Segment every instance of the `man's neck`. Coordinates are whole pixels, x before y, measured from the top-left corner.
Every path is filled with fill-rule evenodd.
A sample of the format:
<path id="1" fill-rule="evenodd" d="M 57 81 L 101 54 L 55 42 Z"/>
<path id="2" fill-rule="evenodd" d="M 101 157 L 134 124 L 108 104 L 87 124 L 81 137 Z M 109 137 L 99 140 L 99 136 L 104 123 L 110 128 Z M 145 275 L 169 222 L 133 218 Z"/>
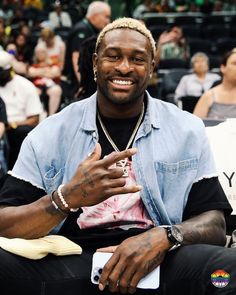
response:
<path id="1" fill-rule="evenodd" d="M 129 104 L 115 104 L 109 101 L 105 101 L 98 98 L 98 108 L 100 113 L 104 116 L 110 118 L 119 119 L 132 118 L 140 114 L 143 104 L 143 99 L 140 99 L 135 102 L 133 102 Z"/>

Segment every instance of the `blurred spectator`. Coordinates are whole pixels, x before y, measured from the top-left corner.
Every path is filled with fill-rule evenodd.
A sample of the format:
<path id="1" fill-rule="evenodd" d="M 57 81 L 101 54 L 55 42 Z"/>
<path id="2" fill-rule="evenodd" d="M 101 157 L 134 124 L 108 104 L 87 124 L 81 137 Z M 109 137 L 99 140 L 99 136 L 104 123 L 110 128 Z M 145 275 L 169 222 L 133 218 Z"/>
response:
<path id="1" fill-rule="evenodd" d="M 24 0 L 23 3 L 25 7 L 34 8 L 40 10 L 42 10 L 43 6 L 43 2 L 40 0 Z"/>
<path id="2" fill-rule="evenodd" d="M 207 91 L 199 100 L 193 113 L 201 118 L 220 119 L 232 118 L 236 118 L 236 48 L 229 52 L 224 56 L 220 67 L 223 77 L 222 83 L 215 87 Z"/>
<path id="3" fill-rule="evenodd" d="M 12 65 L 13 69 L 17 74 L 26 75 L 27 73 L 27 69 L 28 65 L 23 62 L 17 60 L 16 55 L 17 57 L 17 49 L 15 44 L 13 43 L 9 43 L 6 48 L 6 51 L 10 54 L 11 54 L 13 58 L 12 61 Z"/>
<path id="4" fill-rule="evenodd" d="M 143 19 L 143 14 L 147 12 L 154 12 L 156 11 L 155 6 L 155 5 L 152 0 L 147 0 L 143 1 L 143 3 L 141 3 L 137 6 L 133 12 L 133 18 L 139 19 Z"/>
<path id="5" fill-rule="evenodd" d="M 160 55 L 160 59 L 165 59 L 176 58 L 186 60 L 189 58 L 190 54 L 190 50 L 186 40 L 183 34 L 182 28 L 180 26 L 174 25 L 168 31 L 164 31 L 160 36 L 158 42 Z"/>
<path id="6" fill-rule="evenodd" d="M 188 11 L 189 6 L 187 5 L 189 5 L 189 1 L 183 0 L 175 0 L 175 10 L 178 12 L 184 12 Z"/>
<path id="7" fill-rule="evenodd" d="M 16 73 L 19 74 L 26 76 L 27 74 L 28 67 L 31 62 L 32 54 L 32 47 L 27 43 L 26 38 L 23 34 L 19 34 L 15 39 L 15 43 L 9 43 L 6 47 L 6 51 L 13 56 L 13 68 Z"/>
<path id="8" fill-rule="evenodd" d="M 218 0 L 214 2 L 213 11 L 216 12 L 221 12 L 223 8 L 223 2 L 222 1 L 218 1 Z"/>
<path id="9" fill-rule="evenodd" d="M 27 20 L 27 19 L 24 14 L 23 7 L 20 2 L 18 2 L 14 4 L 14 13 L 11 20 L 11 26 L 18 27 L 23 26 L 21 25 L 26 24 Z"/>
<path id="10" fill-rule="evenodd" d="M 22 142 L 27 134 L 31 130 L 38 124 L 39 120 L 39 116 L 42 111 L 42 107 L 37 90 L 33 83 L 21 76 L 14 73 L 12 67 L 12 61 L 13 59 L 11 55 L 5 51 L 0 51 L 0 96 L 3 100 L 5 102 L 7 115 L 8 126 L 7 135 L 10 148 L 9 157 L 9 168 L 12 168 L 18 155 L 20 148 Z"/>
<path id="11" fill-rule="evenodd" d="M 80 52 L 80 46 L 83 41 L 87 38 L 93 35 L 97 35 L 98 32 L 109 23 L 110 19 L 111 11 L 110 7 L 107 3 L 100 1 L 93 1 L 88 7 L 86 17 L 75 25 L 69 35 L 67 43 L 67 49 L 66 58 L 67 62 L 66 64 L 65 73 L 68 77 L 71 82 L 75 85 L 75 84 L 79 85 L 80 79 L 80 73 L 78 67 L 78 60 Z"/>
<path id="12" fill-rule="evenodd" d="M 48 56 L 51 60 L 52 64 L 57 64 L 59 65 L 61 70 L 63 69 L 65 60 L 65 44 L 62 40 L 60 36 L 56 35 L 55 34 L 52 29 L 46 27 L 42 29 L 41 33 L 41 37 L 38 41 L 38 45 L 45 49 L 46 49 Z"/>
<path id="13" fill-rule="evenodd" d="M 7 0 L 3 0 L 0 8 L 0 18 L 2 18 L 8 23 L 9 23 L 13 15 L 13 9 L 12 5 L 8 4 L 8 1 Z"/>
<path id="14" fill-rule="evenodd" d="M 199 52 L 195 54 L 194 54 L 192 58 L 191 59 L 191 64 L 193 73 L 182 77 L 176 89 L 175 94 L 175 99 L 186 96 L 192 96 L 199 97 L 206 91 L 211 87 L 214 82 L 221 79 L 221 77 L 217 74 L 213 73 L 209 73 L 209 61 L 208 57 L 205 53 Z"/>
<path id="15" fill-rule="evenodd" d="M 7 124 L 7 116 L 6 111 L 5 104 L 1 97 L 0 98 L 0 184 L 1 182 L 1 178 L 3 174 L 7 172 L 7 166 L 8 168 L 7 161 L 6 141 L 5 138 L 5 132 Z"/>
<path id="16" fill-rule="evenodd" d="M 4 49 L 8 43 L 9 41 L 9 37 L 6 33 L 4 20 L 2 19 L 0 19 L 0 48 L 3 48 Z"/>
<path id="17" fill-rule="evenodd" d="M 49 20 L 53 27 L 53 28 L 64 27 L 71 27 L 72 25 L 71 17 L 70 16 L 68 12 L 64 11 L 62 5 L 60 1 L 55 1 L 55 2 L 53 5 L 54 11 L 50 12 L 49 15 Z"/>
<path id="18" fill-rule="evenodd" d="M 31 29 L 27 24 L 22 24 L 20 28 L 20 34 L 24 35 L 26 37 L 29 42 L 31 38 L 32 33 L 31 30 Z"/>
<path id="19" fill-rule="evenodd" d="M 166 0 L 162 0 L 160 1 L 158 2 L 160 3 L 155 4 L 155 9 L 158 13 L 162 13 L 173 12 L 174 10 L 174 6 L 175 5 L 171 6 L 172 2 L 174 5 L 174 2 L 172 1 Z"/>
<path id="20" fill-rule="evenodd" d="M 52 62 L 48 56 L 46 49 L 40 46 L 36 46 L 35 51 L 35 63 L 30 66 L 28 70 L 28 77 L 32 78 L 34 85 L 39 89 L 39 93 L 43 98 L 43 93 L 47 95 L 49 99 L 48 104 L 48 115 L 51 115 L 57 112 L 61 101 L 62 90 L 59 84 L 60 82 L 61 71 L 58 64 Z"/>
<path id="21" fill-rule="evenodd" d="M 222 9 L 223 11 L 236 12 L 236 0 L 227 0 L 229 1 L 224 1 Z"/>
<path id="22" fill-rule="evenodd" d="M 21 33 L 17 35 L 15 39 L 15 43 L 17 51 L 16 54 L 16 59 L 21 62 L 25 63 L 27 66 L 32 62 L 33 50 L 32 46 L 30 46 L 29 41 L 26 36 L 22 33 Z"/>
<path id="23" fill-rule="evenodd" d="M 200 11 L 205 14 L 210 14 L 213 10 L 214 5 L 213 1 L 209 0 L 204 0 L 202 5 L 200 7 Z"/>
<path id="24" fill-rule="evenodd" d="M 93 36 L 88 38 L 83 41 L 80 48 L 79 67 L 81 74 L 81 81 L 79 91 L 77 95 L 77 99 L 80 100 L 86 98 L 90 96 L 94 93 L 96 92 L 97 85 L 94 79 L 93 64 L 92 59 L 94 51 L 95 53 L 95 48 L 97 37 L 96 35 Z"/>

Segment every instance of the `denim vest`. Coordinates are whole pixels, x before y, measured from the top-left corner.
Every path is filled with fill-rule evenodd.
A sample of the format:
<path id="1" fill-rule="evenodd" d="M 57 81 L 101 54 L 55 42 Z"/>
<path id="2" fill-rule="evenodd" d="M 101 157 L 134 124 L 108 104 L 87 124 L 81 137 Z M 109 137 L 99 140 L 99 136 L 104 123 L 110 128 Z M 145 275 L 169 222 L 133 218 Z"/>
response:
<path id="1" fill-rule="evenodd" d="M 148 212 L 155 225 L 170 224 L 176 224 L 181 222 L 184 208 L 185 208 L 190 190 L 193 184 L 203 178 L 209 178 L 217 175 L 213 158 L 205 132 L 205 128 L 202 120 L 187 112 L 182 111 L 174 105 L 151 97 L 146 92 L 148 102 L 144 120 L 139 129 L 133 145 L 138 148 L 137 154 L 133 156 L 132 161 L 137 182 L 143 186 L 141 197 Z M 82 101 L 73 103 L 57 114 L 49 117 L 40 123 L 27 137 L 23 143 L 18 159 L 13 169 L 10 173 L 15 177 L 29 182 L 35 186 L 44 189 L 47 193 L 51 193 L 62 183 L 66 183 L 71 179 L 80 163 L 94 150 L 95 144 L 98 140 L 98 133 L 96 125 L 96 93 L 89 98 Z"/>

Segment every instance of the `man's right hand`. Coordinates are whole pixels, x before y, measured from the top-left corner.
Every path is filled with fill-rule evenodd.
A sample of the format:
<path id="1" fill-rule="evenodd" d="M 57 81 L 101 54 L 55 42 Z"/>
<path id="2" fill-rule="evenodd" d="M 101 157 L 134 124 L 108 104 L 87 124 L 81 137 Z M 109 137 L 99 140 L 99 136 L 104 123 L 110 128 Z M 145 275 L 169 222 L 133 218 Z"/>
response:
<path id="1" fill-rule="evenodd" d="M 138 185 L 126 186 L 126 181 L 124 177 L 122 177 L 123 173 L 122 168 L 111 168 L 112 165 L 123 159 L 129 158 L 137 152 L 137 148 L 134 148 L 119 152 L 113 152 L 103 159 L 101 159 L 101 146 L 97 143 L 92 154 L 90 155 L 80 164 L 71 180 L 63 186 L 62 193 L 70 208 L 76 208 L 95 205 L 114 195 L 130 193 L 134 193 L 141 190 L 141 186 Z"/>

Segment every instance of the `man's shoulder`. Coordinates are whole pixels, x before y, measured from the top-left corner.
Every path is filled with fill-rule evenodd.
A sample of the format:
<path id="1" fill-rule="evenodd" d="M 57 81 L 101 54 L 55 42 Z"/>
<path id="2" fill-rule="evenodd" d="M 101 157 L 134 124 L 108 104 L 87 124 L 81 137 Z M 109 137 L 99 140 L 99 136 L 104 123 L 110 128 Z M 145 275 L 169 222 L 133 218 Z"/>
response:
<path id="1" fill-rule="evenodd" d="M 189 130 L 193 128 L 200 128 L 200 129 L 204 128 L 204 125 L 202 120 L 198 117 L 186 111 L 184 111 L 178 107 L 174 104 L 150 97 L 149 100 L 155 116 L 159 116 L 159 120 L 162 125 L 174 125 L 177 131 L 181 126 L 181 129 Z"/>
<path id="2" fill-rule="evenodd" d="M 28 87 L 36 89 L 35 88 L 35 87 L 33 83 L 31 81 L 24 77 L 20 75 L 16 74 L 15 74 L 13 79 L 14 83 L 19 83 L 17 84 L 26 85 Z M 21 89 L 24 90 L 24 88 Z"/>
<path id="3" fill-rule="evenodd" d="M 33 131 L 35 130 L 35 134 L 39 133 L 51 136 L 50 134 L 60 134 L 64 133 L 69 134 L 74 132 L 74 130 L 77 130 L 84 120 L 84 115 L 88 116 L 87 120 L 84 121 L 88 121 L 92 118 L 91 111 L 91 107 L 95 100 L 94 96 L 91 97 L 78 102 L 74 102 L 69 105 L 59 112 L 47 118 L 40 123 Z M 84 113 L 87 112 L 87 114 Z"/>
<path id="4" fill-rule="evenodd" d="M 88 25 L 86 20 L 84 19 L 81 20 L 75 24 L 75 25 L 71 31 L 71 35 L 76 36 L 78 36 L 79 33 L 85 33 L 83 34 L 87 33 L 87 32 L 89 29 L 89 25 Z"/>

